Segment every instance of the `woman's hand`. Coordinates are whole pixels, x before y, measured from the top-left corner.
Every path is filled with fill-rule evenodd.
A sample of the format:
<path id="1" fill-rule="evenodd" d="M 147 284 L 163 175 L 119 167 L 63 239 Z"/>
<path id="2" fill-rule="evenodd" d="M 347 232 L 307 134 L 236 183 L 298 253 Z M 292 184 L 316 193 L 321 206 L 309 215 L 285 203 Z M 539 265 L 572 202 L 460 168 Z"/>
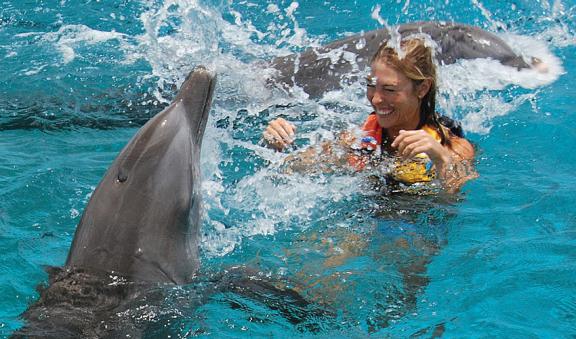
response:
<path id="1" fill-rule="evenodd" d="M 266 129 L 263 133 L 263 138 L 271 148 L 281 151 L 293 142 L 296 129 L 294 125 L 282 118 L 277 118 L 269 123 Z"/>
<path id="2" fill-rule="evenodd" d="M 397 154 L 405 158 L 410 158 L 420 153 L 426 153 L 430 159 L 434 162 L 438 178 L 442 181 L 444 188 L 449 192 L 457 192 L 464 183 L 469 180 L 478 177 L 472 163 L 474 156 L 474 147 L 465 139 L 456 137 L 451 140 L 452 144 L 452 148 L 445 147 L 437 141 L 429 134 L 422 130 L 413 130 L 409 131 L 401 130 L 397 138 L 393 142 L 391 146 L 397 148 Z"/>
<path id="3" fill-rule="evenodd" d="M 433 162 L 437 168 L 442 168 L 451 163 L 452 159 L 450 150 L 445 147 L 432 136 L 423 130 L 401 130 L 391 145 L 392 147 L 397 148 L 397 154 L 403 158 L 408 159 L 413 157 L 420 153 L 426 153 Z"/>

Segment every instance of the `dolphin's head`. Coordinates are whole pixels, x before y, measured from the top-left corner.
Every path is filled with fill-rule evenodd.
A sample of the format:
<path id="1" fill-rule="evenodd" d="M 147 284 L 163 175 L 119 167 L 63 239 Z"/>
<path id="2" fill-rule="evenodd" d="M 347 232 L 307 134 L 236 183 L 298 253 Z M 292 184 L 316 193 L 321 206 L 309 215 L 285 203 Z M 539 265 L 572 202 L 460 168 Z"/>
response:
<path id="1" fill-rule="evenodd" d="M 104 272 L 113 272 L 137 280 L 162 282 L 187 283 L 199 267 L 199 237 L 201 198 L 200 154 L 201 144 L 209 113 L 216 80 L 215 75 L 202 67 L 197 67 L 185 80 L 172 104 L 145 124 L 119 154 L 94 192 L 77 229 L 67 262 L 69 266 Z"/>

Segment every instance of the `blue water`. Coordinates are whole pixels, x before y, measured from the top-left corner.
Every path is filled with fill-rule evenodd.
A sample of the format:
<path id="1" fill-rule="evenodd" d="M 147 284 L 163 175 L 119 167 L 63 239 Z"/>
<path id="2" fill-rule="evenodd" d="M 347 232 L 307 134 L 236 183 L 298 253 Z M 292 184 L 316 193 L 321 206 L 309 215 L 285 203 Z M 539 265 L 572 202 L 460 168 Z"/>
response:
<path id="1" fill-rule="evenodd" d="M 260 302 L 232 294 L 215 294 L 204 305 L 186 306 L 174 301 L 193 290 L 193 285 L 167 294 L 166 303 L 138 311 L 150 319 L 150 337 L 209 335 L 217 337 L 292 336 L 386 337 L 429 336 L 436 330 L 448 337 L 576 337 L 576 174 L 574 98 L 576 76 L 576 3 L 572 1 L 387 1 L 238 1 L 58 1 L 3 1 L 0 10 L 0 282 L 0 335 L 5 336 L 22 325 L 19 315 L 39 296 L 35 287 L 48 279 L 43 267 L 63 265 L 83 208 L 110 163 L 136 130 L 173 98 L 174 88 L 195 65 L 204 64 L 218 73 L 219 81 L 204 141 L 202 161 L 204 206 L 202 256 L 205 271 L 216 271 L 228 265 L 246 264 L 267 275 L 296 284 L 304 297 L 335 313 L 334 317 L 309 317 L 304 323 L 293 324 L 283 315 Z M 459 196 L 381 196 L 368 189 L 363 178 L 346 174 L 305 176 L 281 174 L 277 169 L 284 156 L 258 146 L 259 134 L 266 122 L 278 115 L 289 115 L 299 127 L 301 144 L 309 144 L 360 123 L 369 108 L 361 87 L 351 86 L 316 101 L 297 93 L 292 97 L 263 88 L 264 72 L 253 63 L 315 46 L 349 34 L 414 20 L 450 20 L 477 25 L 500 35 L 524 56 L 538 55 L 550 66 L 547 74 L 506 69 L 487 61 L 441 67 L 440 111 L 462 121 L 469 139 L 476 144 L 479 178 L 467 184 Z M 179 321 L 166 320 L 177 313 Z"/>

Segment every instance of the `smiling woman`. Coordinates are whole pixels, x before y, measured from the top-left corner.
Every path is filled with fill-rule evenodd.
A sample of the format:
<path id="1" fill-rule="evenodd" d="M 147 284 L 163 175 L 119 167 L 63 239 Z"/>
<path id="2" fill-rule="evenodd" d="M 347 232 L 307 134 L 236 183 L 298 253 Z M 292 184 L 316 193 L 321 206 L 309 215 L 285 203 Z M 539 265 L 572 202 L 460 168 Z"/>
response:
<path id="1" fill-rule="evenodd" d="M 419 39 L 408 39 L 401 42 L 399 51 L 385 44 L 376 52 L 371 63 L 371 72 L 367 79 L 367 97 L 374 110 L 365 121 L 362 136 L 357 138 L 347 133 L 341 134 L 341 145 L 348 148 L 347 163 L 357 170 L 365 169 L 367 164 L 387 158 L 394 157 L 395 163 L 392 170 L 386 174 L 387 181 L 409 185 L 418 183 L 429 182 L 437 178 L 447 191 L 457 191 L 463 183 L 476 176 L 470 164 L 474 157 L 474 148 L 462 135 L 461 131 L 451 127 L 453 122 L 438 115 L 435 108 L 436 86 L 436 73 L 430 48 L 426 47 L 424 41 Z M 296 128 L 282 118 L 270 122 L 263 135 L 270 147 L 281 150 L 290 144 Z M 302 153 L 308 157 L 313 156 L 314 151 L 310 149 Z M 331 152 L 331 148 L 327 145 L 322 148 L 324 153 Z"/>

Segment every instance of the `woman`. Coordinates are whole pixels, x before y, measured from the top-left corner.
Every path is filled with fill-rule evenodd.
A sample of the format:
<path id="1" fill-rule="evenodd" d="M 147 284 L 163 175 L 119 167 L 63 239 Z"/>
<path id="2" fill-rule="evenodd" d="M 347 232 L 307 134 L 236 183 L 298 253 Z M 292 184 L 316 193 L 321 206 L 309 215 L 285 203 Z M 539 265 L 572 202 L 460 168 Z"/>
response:
<path id="1" fill-rule="evenodd" d="M 368 117 L 363 126 L 365 137 L 359 142 L 348 137 L 343 139 L 352 148 L 360 151 L 349 154 L 348 163 L 361 171 L 373 157 L 365 155 L 367 150 L 377 149 L 376 154 L 388 154 L 396 157 L 395 165 L 389 176 L 394 181 L 409 185 L 420 182 L 428 182 L 437 177 L 448 191 L 456 190 L 467 180 L 475 176 L 470 163 L 474 156 L 474 147 L 456 131 L 441 123 L 439 115 L 435 110 L 436 84 L 436 74 L 430 48 L 426 47 L 422 39 L 406 39 L 400 43 L 400 55 L 395 49 L 383 44 L 376 53 L 371 62 L 371 72 L 367 79 L 367 97 L 374 110 Z M 280 118 L 271 122 L 263 134 L 264 139 L 273 148 L 281 150 L 291 143 L 295 132 L 295 126 Z"/>

